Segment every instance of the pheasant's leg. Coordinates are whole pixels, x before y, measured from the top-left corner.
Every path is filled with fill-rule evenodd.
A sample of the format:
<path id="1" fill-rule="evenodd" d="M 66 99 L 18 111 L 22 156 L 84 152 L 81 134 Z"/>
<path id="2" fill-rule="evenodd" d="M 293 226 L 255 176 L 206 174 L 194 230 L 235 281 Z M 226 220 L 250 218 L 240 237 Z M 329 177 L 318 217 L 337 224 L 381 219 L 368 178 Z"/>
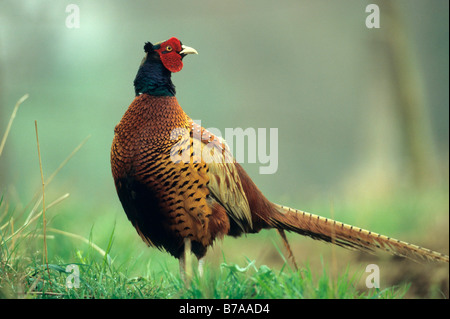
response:
<path id="1" fill-rule="evenodd" d="M 204 257 L 203 257 L 199 259 L 198 264 L 198 269 L 199 277 L 202 277 L 203 275 L 203 269 L 204 261 Z"/>
<path id="2" fill-rule="evenodd" d="M 285 233 L 283 229 L 277 229 L 283 241 L 288 253 L 288 257 L 291 261 L 296 271 L 298 271 L 298 267 L 295 258 L 291 249 Z"/>
<path id="3" fill-rule="evenodd" d="M 186 273 L 185 264 L 186 266 L 185 260 L 184 253 L 181 257 L 180 255 L 179 262 L 180 276 L 184 283 L 185 281 L 186 283 Z"/>
<path id="4" fill-rule="evenodd" d="M 184 251 L 179 260 L 180 269 L 180 273 L 182 280 L 186 283 L 188 283 L 192 277 L 192 270 L 191 247 L 191 243 L 190 239 L 186 238 L 184 240 Z"/>

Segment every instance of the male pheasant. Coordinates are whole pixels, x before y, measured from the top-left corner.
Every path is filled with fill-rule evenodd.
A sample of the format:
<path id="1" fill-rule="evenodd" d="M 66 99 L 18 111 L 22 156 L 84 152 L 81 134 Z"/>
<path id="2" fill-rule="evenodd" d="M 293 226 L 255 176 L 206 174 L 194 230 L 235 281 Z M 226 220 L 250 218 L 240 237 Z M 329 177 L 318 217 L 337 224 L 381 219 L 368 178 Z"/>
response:
<path id="1" fill-rule="evenodd" d="M 283 230 L 290 231 L 345 247 L 371 252 L 378 249 L 416 260 L 424 259 L 448 262 L 450 257 L 440 253 L 326 218 L 272 203 L 264 196 L 244 170 L 234 159 L 225 142 L 198 125 L 182 110 L 175 96 L 175 87 L 171 80 L 171 74 L 180 71 L 183 66 L 183 58 L 189 54 L 197 54 L 196 50 L 182 44 L 178 39 L 174 38 L 153 45 L 148 41 L 144 47 L 145 54 L 134 81 L 136 96 L 116 128 L 111 151 L 112 172 L 119 198 L 128 217 L 140 236 L 148 245 L 163 249 L 180 260 L 180 270 L 184 272 L 186 251 L 191 250 L 200 261 L 214 241 L 226 235 L 238 236 L 244 233 L 256 233 L 263 229 L 276 228 L 289 248 Z"/>

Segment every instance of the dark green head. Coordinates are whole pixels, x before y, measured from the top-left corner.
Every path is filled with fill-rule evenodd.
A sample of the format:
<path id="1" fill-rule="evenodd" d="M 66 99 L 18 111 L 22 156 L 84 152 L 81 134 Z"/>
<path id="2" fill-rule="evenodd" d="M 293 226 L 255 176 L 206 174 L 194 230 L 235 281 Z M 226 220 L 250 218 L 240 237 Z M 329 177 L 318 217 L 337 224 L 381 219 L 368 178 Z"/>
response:
<path id="1" fill-rule="evenodd" d="M 183 68 L 183 64 L 182 59 L 188 54 L 198 54 L 195 49 L 185 46 L 176 38 L 173 37 L 168 40 L 158 43 L 154 45 L 148 41 L 143 48 L 146 54 L 140 66 L 134 82 L 136 96 L 143 93 L 159 96 L 175 96 L 175 87 L 171 80 L 171 73 L 178 72 Z"/>

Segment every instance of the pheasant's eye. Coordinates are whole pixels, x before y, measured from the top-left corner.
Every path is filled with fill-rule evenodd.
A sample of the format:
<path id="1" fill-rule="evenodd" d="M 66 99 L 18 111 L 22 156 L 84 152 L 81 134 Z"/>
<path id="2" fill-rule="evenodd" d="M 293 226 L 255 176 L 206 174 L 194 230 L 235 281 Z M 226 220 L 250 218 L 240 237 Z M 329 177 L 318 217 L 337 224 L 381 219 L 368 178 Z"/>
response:
<path id="1" fill-rule="evenodd" d="M 172 52 L 172 48 L 169 44 L 166 48 L 166 51 L 170 52 L 171 50 Z"/>

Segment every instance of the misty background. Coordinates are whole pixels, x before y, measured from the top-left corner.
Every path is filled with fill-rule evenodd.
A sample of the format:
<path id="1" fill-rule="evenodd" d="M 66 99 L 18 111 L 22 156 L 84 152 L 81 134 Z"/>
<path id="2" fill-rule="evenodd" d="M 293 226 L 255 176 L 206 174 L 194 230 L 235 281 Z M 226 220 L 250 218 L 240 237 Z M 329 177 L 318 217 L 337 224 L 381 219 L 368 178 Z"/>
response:
<path id="1" fill-rule="evenodd" d="M 47 191 L 51 194 L 71 193 L 64 205 L 80 208 L 77 214 L 91 217 L 104 213 L 125 218 L 116 195 L 110 170 L 110 150 L 114 128 L 134 97 L 133 81 L 144 52 L 145 41 L 158 42 L 174 36 L 198 51 L 199 55 L 186 57 L 183 70 L 172 77 L 180 104 L 190 117 L 201 122 L 204 127 L 214 127 L 224 132 L 226 128 L 278 128 L 278 170 L 272 175 L 259 175 L 260 163 L 243 165 L 257 185 L 270 200 L 317 213 L 313 204 L 366 199 L 375 201 L 380 196 L 394 196 L 399 192 L 425 192 L 431 189 L 448 189 L 449 117 L 449 6 L 448 1 L 374 1 L 347 0 L 339 1 L 204 1 L 91 1 L 20 1 L 0 0 L 0 136 L 3 134 L 16 101 L 27 92 L 30 97 L 20 106 L 0 161 L 0 192 L 24 204 L 41 187 L 34 123 L 38 123 L 44 176 L 49 176 L 83 139 L 90 135 L 89 140 L 62 170 Z M 380 6 L 380 29 L 367 29 L 365 8 L 370 2 Z M 68 28 L 66 6 L 74 3 L 80 8 L 80 28 Z"/>

